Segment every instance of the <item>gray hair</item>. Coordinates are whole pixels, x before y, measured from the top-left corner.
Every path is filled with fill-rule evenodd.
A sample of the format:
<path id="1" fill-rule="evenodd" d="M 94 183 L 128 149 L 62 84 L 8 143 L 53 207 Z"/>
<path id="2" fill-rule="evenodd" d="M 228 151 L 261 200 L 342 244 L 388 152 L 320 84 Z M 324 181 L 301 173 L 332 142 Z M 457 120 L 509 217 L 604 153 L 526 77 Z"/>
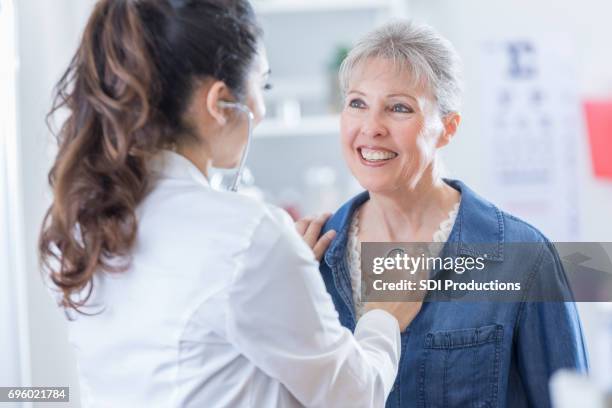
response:
<path id="1" fill-rule="evenodd" d="M 341 65 L 339 73 L 340 85 L 343 93 L 347 93 L 350 77 L 354 69 L 367 58 L 380 57 L 393 60 L 399 70 L 408 69 L 411 74 L 414 84 L 422 84 L 429 87 L 436 99 L 440 112 L 443 116 L 453 112 L 459 112 L 461 102 L 462 86 L 460 62 L 458 55 L 452 44 L 431 27 L 426 25 L 416 24 L 410 21 L 396 21 L 384 25 L 366 34 L 350 51 Z"/>

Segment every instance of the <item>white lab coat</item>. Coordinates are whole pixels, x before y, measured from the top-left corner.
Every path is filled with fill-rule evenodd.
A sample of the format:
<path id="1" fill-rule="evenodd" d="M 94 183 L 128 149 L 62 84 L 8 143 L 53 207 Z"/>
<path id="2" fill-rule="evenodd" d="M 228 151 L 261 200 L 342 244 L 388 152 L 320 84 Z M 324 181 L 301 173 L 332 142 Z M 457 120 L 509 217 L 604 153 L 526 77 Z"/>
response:
<path id="1" fill-rule="evenodd" d="M 129 270 L 115 274 L 97 274 L 87 312 L 102 312 L 94 316 L 78 316 L 69 323 L 70 340 L 76 349 L 83 405 L 87 407 L 286 407 L 302 406 L 333 407 L 382 407 L 392 387 L 397 371 L 400 353 L 399 323 L 389 314 L 380 310 L 368 312 L 359 321 L 354 336 L 340 324 L 331 299 L 326 291 L 312 252 L 297 233 L 288 216 L 282 211 L 239 194 L 212 190 L 206 179 L 190 161 L 176 153 L 164 151 L 154 159 L 155 187 L 138 208 L 138 236 Z"/>

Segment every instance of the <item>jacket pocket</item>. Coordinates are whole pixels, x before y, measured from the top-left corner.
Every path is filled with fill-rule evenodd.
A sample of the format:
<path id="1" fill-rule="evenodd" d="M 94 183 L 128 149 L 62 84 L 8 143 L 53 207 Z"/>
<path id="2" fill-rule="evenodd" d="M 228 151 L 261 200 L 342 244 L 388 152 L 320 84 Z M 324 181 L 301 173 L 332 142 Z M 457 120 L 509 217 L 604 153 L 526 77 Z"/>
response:
<path id="1" fill-rule="evenodd" d="M 428 333 L 425 338 L 424 351 L 419 367 L 419 407 L 430 408 L 465 407 L 470 408 L 494 408 L 498 406 L 497 400 L 503 331 L 503 325 L 490 325 L 482 327 L 444 331 L 440 331 Z"/>

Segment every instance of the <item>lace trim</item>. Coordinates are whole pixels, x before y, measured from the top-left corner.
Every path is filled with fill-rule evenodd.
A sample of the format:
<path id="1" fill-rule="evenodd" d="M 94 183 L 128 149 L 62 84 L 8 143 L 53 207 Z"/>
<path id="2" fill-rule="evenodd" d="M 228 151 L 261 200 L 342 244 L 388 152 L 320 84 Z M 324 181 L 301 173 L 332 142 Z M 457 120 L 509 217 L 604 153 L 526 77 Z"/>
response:
<path id="1" fill-rule="evenodd" d="M 363 303 L 361 300 L 361 258 L 360 243 L 358 238 L 359 226 L 359 208 L 353 214 L 349 231 L 346 255 L 350 274 L 353 297 L 354 308 L 357 321 L 363 313 Z"/>
<path id="2" fill-rule="evenodd" d="M 346 256 L 347 263 L 350 273 L 354 307 L 357 321 L 363 314 L 363 303 L 361 300 L 361 258 L 360 243 L 358 238 L 359 228 L 359 209 L 357 209 L 352 216 L 351 223 L 349 229 Z M 437 231 L 433 234 L 432 241 L 436 243 L 443 243 L 447 241 L 454 225 L 459 209 L 460 204 L 458 201 L 449 212 L 447 218 L 441 222 Z"/>
<path id="3" fill-rule="evenodd" d="M 447 241 L 449 237 L 455 222 L 458 213 L 459 207 L 459 203 L 456 203 L 448 214 L 447 219 L 441 222 L 437 231 L 433 235 L 432 241 L 435 242 L 442 243 Z"/>

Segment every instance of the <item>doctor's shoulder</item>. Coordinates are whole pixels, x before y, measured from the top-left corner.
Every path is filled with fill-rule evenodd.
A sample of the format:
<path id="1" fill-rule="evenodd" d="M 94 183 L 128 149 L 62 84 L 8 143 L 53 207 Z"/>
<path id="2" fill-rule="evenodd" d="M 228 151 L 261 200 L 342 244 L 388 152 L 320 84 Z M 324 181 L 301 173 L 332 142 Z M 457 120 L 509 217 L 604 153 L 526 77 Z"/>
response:
<path id="1" fill-rule="evenodd" d="M 274 229 L 281 229 L 293 224 L 287 213 L 283 210 L 266 203 L 257 198 L 238 193 L 219 191 L 193 183 L 164 183 L 153 190 L 142 203 L 138 211 L 139 222 L 144 229 L 148 225 L 157 230 L 161 229 L 180 240 L 182 236 L 188 236 L 192 239 L 214 236 L 218 238 L 226 237 L 241 240 L 252 235 L 257 226 L 264 222 Z"/>
<path id="2" fill-rule="evenodd" d="M 237 193 L 223 192 L 222 194 L 230 200 L 239 220 L 238 224 L 234 224 L 229 228 L 233 231 L 239 231 L 249 242 L 249 250 L 256 248 L 260 251 L 278 250 L 283 251 L 289 251 L 312 257 L 312 252 L 297 232 L 294 221 L 286 210 L 258 198 Z"/>

